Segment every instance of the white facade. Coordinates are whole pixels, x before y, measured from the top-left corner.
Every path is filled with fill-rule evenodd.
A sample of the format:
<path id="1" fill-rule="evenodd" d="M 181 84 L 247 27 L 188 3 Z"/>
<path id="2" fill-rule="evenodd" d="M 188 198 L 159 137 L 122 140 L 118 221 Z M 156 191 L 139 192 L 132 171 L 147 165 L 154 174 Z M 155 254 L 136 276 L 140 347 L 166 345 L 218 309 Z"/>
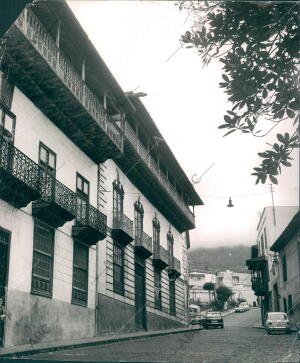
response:
<path id="1" fill-rule="evenodd" d="M 190 285 L 189 294 L 190 300 L 195 301 L 193 302 L 208 303 L 212 298 L 213 294 L 213 290 L 210 294 L 208 290 L 203 289 L 203 285 L 206 283 L 215 283 L 216 281 L 216 275 L 211 273 L 201 272 L 193 272 L 189 273 L 189 287 Z"/>

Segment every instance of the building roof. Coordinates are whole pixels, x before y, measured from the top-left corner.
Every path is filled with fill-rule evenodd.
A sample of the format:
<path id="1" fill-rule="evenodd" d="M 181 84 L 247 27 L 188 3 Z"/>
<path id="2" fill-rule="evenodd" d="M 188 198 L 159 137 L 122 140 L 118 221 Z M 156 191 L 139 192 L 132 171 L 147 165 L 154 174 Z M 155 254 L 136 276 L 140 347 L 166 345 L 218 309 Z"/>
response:
<path id="1" fill-rule="evenodd" d="M 270 250 L 277 252 L 281 251 L 290 241 L 295 234 L 300 230 L 300 211 L 294 215 L 294 216 L 288 225 L 274 243 L 271 247 Z"/>

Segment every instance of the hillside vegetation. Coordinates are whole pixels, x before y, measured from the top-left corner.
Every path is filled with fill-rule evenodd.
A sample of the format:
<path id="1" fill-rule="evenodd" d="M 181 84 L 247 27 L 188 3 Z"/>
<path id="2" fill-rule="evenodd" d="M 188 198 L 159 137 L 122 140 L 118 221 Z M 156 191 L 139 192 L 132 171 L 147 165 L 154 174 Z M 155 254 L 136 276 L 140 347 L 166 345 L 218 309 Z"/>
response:
<path id="1" fill-rule="evenodd" d="M 203 271 L 210 271 L 214 272 L 227 270 L 228 269 L 237 272 L 249 272 L 246 266 L 246 260 L 250 258 L 250 246 L 239 245 L 237 246 L 227 247 L 205 248 L 197 248 L 190 250 L 188 255 L 189 261 L 189 268 L 190 272 Z"/>

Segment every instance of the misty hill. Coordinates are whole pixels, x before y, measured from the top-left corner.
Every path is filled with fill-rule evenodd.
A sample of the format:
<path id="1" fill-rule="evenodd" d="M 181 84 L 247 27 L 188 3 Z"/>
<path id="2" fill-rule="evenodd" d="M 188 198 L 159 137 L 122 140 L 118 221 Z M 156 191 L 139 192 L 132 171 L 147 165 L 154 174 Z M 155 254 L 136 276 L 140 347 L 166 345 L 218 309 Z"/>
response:
<path id="1" fill-rule="evenodd" d="M 188 254 L 189 262 L 189 270 L 197 272 L 198 271 L 209 271 L 213 272 L 222 271 L 229 269 L 236 272 L 249 272 L 246 266 L 245 261 L 251 257 L 251 251 L 249 246 L 239 245 L 237 246 L 224 247 L 208 248 L 198 248 L 190 250 Z"/>

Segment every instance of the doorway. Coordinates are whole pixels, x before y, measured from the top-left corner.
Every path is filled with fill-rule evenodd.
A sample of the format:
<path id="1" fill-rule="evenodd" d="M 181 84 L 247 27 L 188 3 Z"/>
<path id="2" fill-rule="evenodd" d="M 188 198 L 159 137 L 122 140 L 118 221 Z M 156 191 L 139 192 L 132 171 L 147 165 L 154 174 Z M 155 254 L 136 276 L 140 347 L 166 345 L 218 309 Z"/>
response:
<path id="1" fill-rule="evenodd" d="M 0 267 L 1 265 L 0 272 L 0 298 L 2 298 L 2 306 L 0 306 L 0 310 L 5 312 L 6 300 L 6 292 L 8 277 L 8 267 L 9 251 L 10 233 L 2 229 L 0 229 Z M 3 346 L 4 339 L 5 325 L 5 318 L 0 320 L 0 347 Z"/>

